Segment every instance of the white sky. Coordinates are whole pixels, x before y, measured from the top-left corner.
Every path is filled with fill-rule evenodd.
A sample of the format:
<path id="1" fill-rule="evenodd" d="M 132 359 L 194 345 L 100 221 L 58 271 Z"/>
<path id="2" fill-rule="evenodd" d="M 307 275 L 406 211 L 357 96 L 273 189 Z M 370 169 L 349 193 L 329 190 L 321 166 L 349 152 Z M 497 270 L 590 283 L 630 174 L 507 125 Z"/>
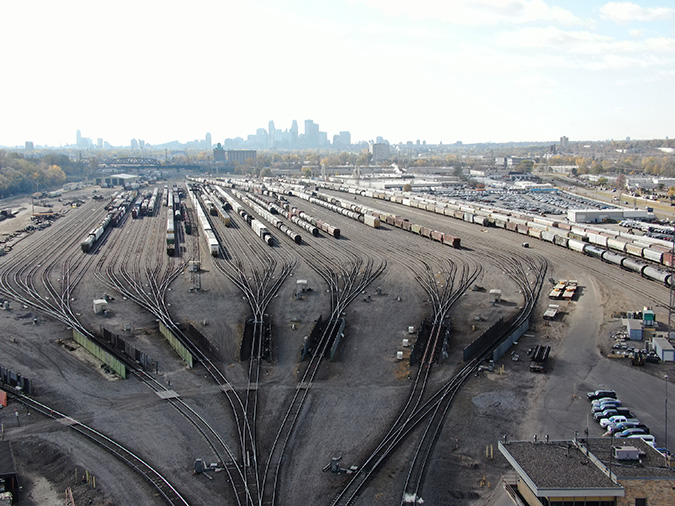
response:
<path id="1" fill-rule="evenodd" d="M 213 142 L 253 133 L 273 119 L 277 128 L 287 129 L 296 118 L 302 134 L 304 119 L 313 119 L 331 137 L 342 129 L 352 131 L 352 140 L 370 140 L 380 135 L 392 142 L 422 139 L 428 142 L 547 141 L 566 135 L 572 140 L 675 137 L 675 1 L 648 0 L 637 3 L 582 0 L 274 0 L 229 1 L 119 0 L 113 1 L 27 0 L 0 2 L 0 101 L 0 145 L 13 146 L 30 139 L 37 145 L 73 144 L 77 128 L 84 136 L 126 146 L 133 137 L 156 145 L 171 140 L 190 141 L 211 132 Z"/>

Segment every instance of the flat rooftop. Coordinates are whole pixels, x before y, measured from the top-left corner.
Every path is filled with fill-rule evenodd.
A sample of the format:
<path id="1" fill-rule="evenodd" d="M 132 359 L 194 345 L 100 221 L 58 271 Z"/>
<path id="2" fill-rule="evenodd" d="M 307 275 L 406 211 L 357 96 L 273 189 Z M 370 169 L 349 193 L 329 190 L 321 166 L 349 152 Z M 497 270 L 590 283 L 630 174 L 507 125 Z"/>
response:
<path id="1" fill-rule="evenodd" d="M 590 438 L 586 441 L 581 440 L 582 443 L 589 447 L 591 453 L 597 457 L 605 466 L 610 467 L 611 461 L 611 470 L 619 480 L 625 479 L 664 478 L 675 480 L 675 467 L 666 467 L 664 455 L 659 452 L 653 447 L 639 438 L 604 438 Z M 612 440 L 614 446 L 633 446 L 641 452 L 639 461 L 618 461 L 612 457 Z"/>
<path id="2" fill-rule="evenodd" d="M 588 492 L 595 489 L 602 495 L 623 495 L 623 488 L 612 480 L 589 456 L 571 441 L 555 441 L 547 442 L 516 441 L 518 442 L 500 443 L 500 450 L 523 478 L 529 478 L 531 489 L 546 495 L 544 491 L 563 490 L 577 490 L 578 495 L 592 495 Z M 617 493 L 608 493 L 611 489 Z M 504 448 L 509 455 L 504 453 Z"/>
<path id="3" fill-rule="evenodd" d="M 572 441 L 517 441 L 499 444 L 499 449 L 530 488 L 540 497 L 552 495 L 561 496 L 624 496 L 621 481 L 635 479 L 664 479 L 675 480 L 675 468 L 666 466 L 665 457 L 653 447 L 640 439 L 614 438 L 599 438 L 579 439 L 576 443 Z M 614 456 L 612 447 L 633 446 L 639 451 L 639 460 L 617 460 Z M 610 476 L 610 472 L 617 479 L 616 483 Z"/>
<path id="4" fill-rule="evenodd" d="M 15 465 L 10 441 L 0 441 L 0 476 L 11 475 L 16 473 Z"/>

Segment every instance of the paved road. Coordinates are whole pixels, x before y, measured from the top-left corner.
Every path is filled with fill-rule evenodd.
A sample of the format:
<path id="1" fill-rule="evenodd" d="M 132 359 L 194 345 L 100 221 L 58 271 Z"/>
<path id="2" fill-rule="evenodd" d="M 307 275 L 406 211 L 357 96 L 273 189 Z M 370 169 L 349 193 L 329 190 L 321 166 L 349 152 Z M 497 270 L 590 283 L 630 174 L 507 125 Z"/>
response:
<path id="1" fill-rule="evenodd" d="M 548 433 L 552 439 L 571 439 L 576 431 L 582 436 L 587 426 L 591 436 L 600 436 L 603 431 L 590 415 L 590 404 L 586 397 L 586 391 L 604 387 L 614 389 L 623 403 L 642 421 L 650 427 L 658 446 L 665 446 L 665 382 L 663 378 L 648 374 L 639 367 L 628 367 L 619 360 L 606 358 L 600 355 L 597 342 L 603 313 L 599 291 L 595 282 L 591 279 L 576 307 L 575 311 L 567 315 L 569 325 L 564 344 L 553 358 L 553 362 L 545 382 L 533 425 L 541 438 Z M 670 422 L 669 433 L 675 438 L 675 426 Z M 675 385 L 671 385 L 671 392 L 675 397 Z M 671 421 L 675 416 L 675 411 L 671 407 Z"/>

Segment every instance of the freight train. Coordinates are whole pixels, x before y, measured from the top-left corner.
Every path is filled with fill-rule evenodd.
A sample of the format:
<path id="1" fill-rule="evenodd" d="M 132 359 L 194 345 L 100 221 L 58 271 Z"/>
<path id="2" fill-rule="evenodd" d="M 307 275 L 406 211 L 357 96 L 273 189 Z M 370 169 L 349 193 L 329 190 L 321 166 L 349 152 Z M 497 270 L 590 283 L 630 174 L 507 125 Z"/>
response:
<path id="1" fill-rule="evenodd" d="M 212 256 L 218 256 L 220 249 L 220 245 L 213 231 L 207 216 L 203 209 L 195 192 L 189 189 L 188 194 L 197 215 L 197 221 L 202 232 L 203 232 L 207 245 L 209 251 Z"/>
<path id="2" fill-rule="evenodd" d="M 137 197 L 137 192 L 134 190 L 122 192 L 114 196 L 110 204 L 105 208 L 108 212 L 101 222 L 93 229 L 89 232 L 80 245 L 83 252 L 88 252 L 92 250 L 95 244 L 101 237 L 109 226 L 119 226 L 129 208 L 134 205 L 134 202 Z"/>
<path id="3" fill-rule="evenodd" d="M 176 249 L 176 235 L 174 227 L 175 224 L 174 217 L 171 213 L 169 213 L 167 219 L 166 241 L 167 249 L 167 254 L 170 256 L 174 256 Z"/>
<path id="4" fill-rule="evenodd" d="M 644 277 L 670 286 L 675 281 L 664 268 L 670 269 L 674 265 L 673 242 L 653 237 L 635 235 L 629 232 L 619 232 L 596 226 L 577 224 L 505 210 L 491 208 L 477 204 L 447 199 L 434 199 L 404 196 L 395 192 L 375 192 L 321 183 L 323 186 L 331 189 L 389 201 L 487 227 L 501 228 L 591 256 L 639 274 Z M 411 226 L 403 223 L 394 223 L 395 226 Z M 390 217 L 385 217 L 386 222 L 390 223 Z"/>
<path id="5" fill-rule="evenodd" d="M 538 239 L 600 259 L 669 286 L 675 281 L 665 269 L 670 269 L 675 263 L 673 242 L 654 237 L 636 235 L 629 232 L 619 232 L 595 226 L 579 224 L 516 212 L 453 199 L 420 197 L 393 191 L 374 191 L 305 179 L 302 184 L 272 183 L 269 188 L 261 183 L 245 182 L 240 185 L 263 194 L 267 191 L 296 196 L 361 221 L 370 216 L 379 221 L 457 248 L 461 245 L 459 237 L 412 223 L 406 218 L 319 193 L 319 188 L 323 188 L 393 202 L 401 205 L 442 215 L 484 227 L 496 227 Z"/>
<path id="6" fill-rule="evenodd" d="M 252 208 L 259 216 L 293 240 L 297 244 L 301 244 L 302 240 L 301 235 L 294 231 L 289 227 L 279 218 L 261 207 L 244 194 L 234 189 L 232 191 L 234 195 Z M 273 245 L 273 240 L 265 241 L 268 245 Z"/>

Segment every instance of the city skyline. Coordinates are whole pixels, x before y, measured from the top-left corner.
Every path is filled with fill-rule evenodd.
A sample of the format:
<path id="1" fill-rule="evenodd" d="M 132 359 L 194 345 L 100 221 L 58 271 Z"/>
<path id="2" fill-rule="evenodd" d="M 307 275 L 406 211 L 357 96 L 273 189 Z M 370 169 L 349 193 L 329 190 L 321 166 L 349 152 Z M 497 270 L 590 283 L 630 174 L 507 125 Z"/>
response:
<path id="1" fill-rule="evenodd" d="M 350 130 L 352 142 L 382 137 L 393 143 L 422 140 L 432 144 L 557 140 L 561 134 L 584 140 L 673 138 L 674 132 L 668 113 L 674 108 L 675 61 L 674 8 L 663 1 L 624 2 L 571 0 L 457 1 L 441 3 L 430 0 L 412 3 L 395 0 L 342 0 L 325 5 L 299 0 L 256 0 L 239 6 L 204 0 L 189 4 L 159 1 L 99 3 L 66 0 L 62 2 L 4 3 L 0 8 L 3 18 L 12 20 L 0 34 L 7 73 L 0 86 L 4 99 L 0 146 L 23 146 L 26 141 L 55 147 L 73 143 L 73 132 L 80 129 L 115 146 L 127 146 L 132 138 L 141 138 L 151 145 L 194 138 L 211 131 L 214 143 L 254 132 L 271 119 L 285 129 L 295 118 L 315 118 L 329 136 Z"/>

